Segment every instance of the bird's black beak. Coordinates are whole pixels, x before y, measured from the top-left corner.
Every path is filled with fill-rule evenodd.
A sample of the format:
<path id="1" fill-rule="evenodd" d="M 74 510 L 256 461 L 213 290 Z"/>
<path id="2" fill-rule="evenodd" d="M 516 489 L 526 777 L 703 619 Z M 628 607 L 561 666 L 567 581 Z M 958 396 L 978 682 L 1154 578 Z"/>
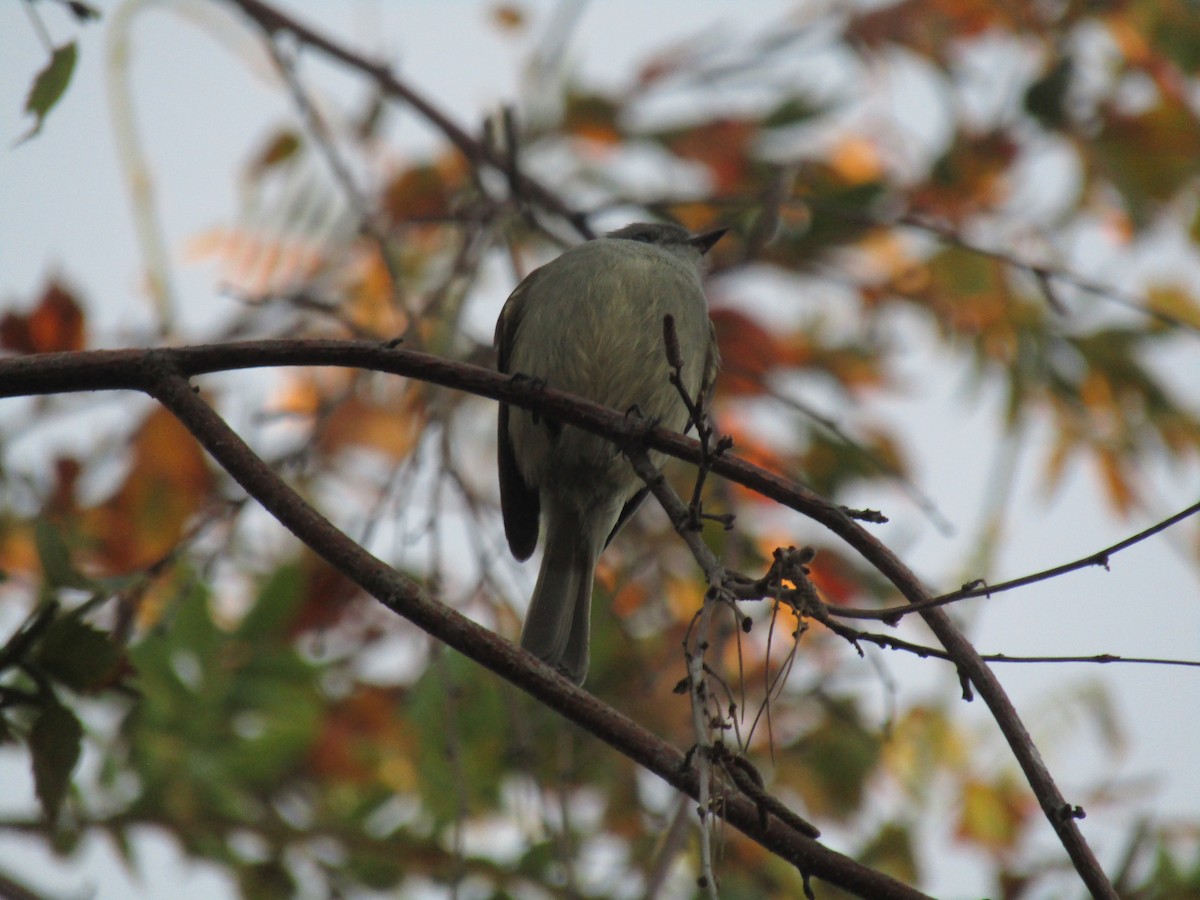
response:
<path id="1" fill-rule="evenodd" d="M 707 253 L 727 232 L 729 228 L 723 227 L 698 234 L 687 242 L 697 249 L 703 255 Z"/>

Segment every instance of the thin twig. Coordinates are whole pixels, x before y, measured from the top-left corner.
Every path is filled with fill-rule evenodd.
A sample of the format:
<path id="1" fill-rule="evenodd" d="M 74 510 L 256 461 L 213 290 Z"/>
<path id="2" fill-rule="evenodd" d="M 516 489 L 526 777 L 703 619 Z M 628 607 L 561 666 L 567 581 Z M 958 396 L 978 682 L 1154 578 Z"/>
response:
<path id="1" fill-rule="evenodd" d="M 677 797 L 675 809 L 671 816 L 670 823 L 663 833 L 648 869 L 649 873 L 644 896 L 645 900 L 656 900 L 664 887 L 673 865 L 685 846 L 690 820 L 690 799 L 682 794 Z"/>
<path id="2" fill-rule="evenodd" d="M 1154 319 L 1166 325 L 1200 335 L 1200 326 L 1178 317 L 1154 308 L 1141 298 L 1093 280 L 1066 269 L 1019 259 L 1008 252 L 991 249 L 969 241 L 951 229 L 914 214 L 905 214 L 895 218 L 891 223 L 875 223 L 896 225 L 924 231 L 948 245 L 1029 273 L 1035 279 L 1051 307 L 1060 312 L 1064 309 L 1052 283 L 1058 281 Z M 846 214 L 844 211 L 826 210 L 835 214 Z"/>
<path id="3" fill-rule="evenodd" d="M 390 279 L 393 293 L 397 292 L 403 281 L 390 252 L 387 234 L 380 224 L 378 215 L 356 183 L 346 162 L 337 148 L 333 134 L 300 80 L 294 60 L 288 58 L 273 37 L 269 36 L 266 41 L 267 49 L 288 89 L 310 136 L 324 158 L 332 174 L 358 219 L 360 229 L 376 243 L 381 259 Z"/>
<path id="4" fill-rule="evenodd" d="M 971 598 L 987 597 L 1058 577 L 1071 572 L 1099 565 L 1108 570 L 1111 557 L 1200 512 L 1200 501 L 1190 506 L 1131 536 L 1087 556 L 1034 573 L 994 585 L 988 585 L 981 580 L 969 583 L 958 590 L 911 604 L 874 610 L 846 607 L 830 606 L 829 613 L 843 618 L 871 619 L 893 624 L 906 614 L 939 607 Z"/>
<path id="5" fill-rule="evenodd" d="M 36 4 L 31 0 L 26 0 L 20 4 L 25 9 L 32 26 L 44 48 L 48 54 L 53 54 L 55 48 L 52 37 L 36 8 Z"/>
<path id="6" fill-rule="evenodd" d="M 488 166 L 504 175 L 508 162 L 484 142 L 475 139 L 445 113 L 411 86 L 397 78 L 387 65 L 370 59 L 306 25 L 287 13 L 260 0 L 229 0 L 262 28 L 270 37 L 281 31 L 291 33 L 297 41 L 357 71 L 372 80 L 386 96 L 402 101 L 424 118 L 446 137 L 473 166 Z M 589 239 L 595 236 L 587 221 L 587 216 L 572 209 L 555 193 L 530 176 L 515 171 L 515 190 L 518 197 L 534 202 L 569 223 L 582 238 Z"/>
<path id="7" fill-rule="evenodd" d="M 699 814 L 702 882 L 709 897 L 718 898 L 717 883 L 712 858 L 712 801 L 710 795 L 713 775 L 712 764 L 712 737 L 705 709 L 708 699 L 704 659 L 711 627 L 713 601 L 707 593 L 685 641 L 685 650 L 688 674 L 687 685 L 690 703 L 696 765 L 699 784 Z M 645 450 L 630 448 L 626 453 L 635 471 L 660 502 L 677 531 L 682 535 L 704 570 L 710 585 L 720 585 L 724 579 L 724 569 L 704 543 L 698 529 L 691 527 L 692 517 L 690 510 L 666 483 L 665 478 L 654 466 Z"/>

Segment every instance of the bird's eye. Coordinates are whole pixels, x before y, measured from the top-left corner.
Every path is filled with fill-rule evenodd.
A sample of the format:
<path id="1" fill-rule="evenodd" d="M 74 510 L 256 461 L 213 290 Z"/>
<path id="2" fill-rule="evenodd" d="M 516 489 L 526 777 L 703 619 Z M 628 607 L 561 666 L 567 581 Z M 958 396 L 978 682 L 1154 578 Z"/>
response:
<path id="1" fill-rule="evenodd" d="M 629 235 L 629 239 L 636 241 L 647 243 L 654 243 L 654 233 L 647 229 L 643 229 L 635 232 Z"/>

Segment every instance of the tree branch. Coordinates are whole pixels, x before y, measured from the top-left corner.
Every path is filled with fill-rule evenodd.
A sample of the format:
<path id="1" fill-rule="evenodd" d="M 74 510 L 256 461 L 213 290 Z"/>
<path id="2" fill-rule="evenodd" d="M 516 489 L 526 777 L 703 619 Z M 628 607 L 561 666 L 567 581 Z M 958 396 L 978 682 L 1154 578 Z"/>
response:
<path id="1" fill-rule="evenodd" d="M 353 542 L 276 475 L 198 394 L 187 379 L 192 374 L 261 365 L 272 357 L 276 364 L 347 364 L 372 360 L 376 369 L 390 356 L 402 368 L 426 364 L 441 372 L 442 382 L 473 382 L 500 396 L 507 377 L 485 370 L 445 361 L 439 366 L 432 357 L 365 344 L 321 342 L 288 346 L 288 341 L 141 351 L 102 351 L 46 355 L 0 360 L 0 396 L 107 388 L 139 390 L 152 396 L 180 420 L 212 456 L 253 498 L 315 552 L 398 615 L 519 687 L 695 800 L 699 795 L 698 775 L 679 750 L 557 674 L 530 654 L 426 595 L 418 586 Z M 732 792 L 724 797 L 717 812 L 757 843 L 806 872 L 864 896 L 887 898 L 922 898 L 926 895 L 817 843 L 780 818 L 763 815 L 761 805 Z"/>
<path id="2" fill-rule="evenodd" d="M 209 451 L 260 503 L 337 567 L 394 610 L 574 720 L 587 708 L 588 730 L 617 747 L 606 726 L 613 726 L 613 713 L 581 691 L 567 690 L 567 683 L 511 645 L 433 601 L 396 574 L 352 543 L 275 477 L 261 461 L 247 462 L 248 449 L 214 412 L 194 397 L 183 379 L 206 372 L 266 366 L 326 365 L 373 369 L 463 390 L 526 408 L 604 436 L 624 447 L 649 447 L 699 465 L 705 458 L 699 442 L 525 379 L 517 379 L 479 367 L 383 345 L 348 341 L 262 341 L 150 350 L 124 350 L 45 354 L 0 361 L 0 397 L 102 389 L 128 389 L 149 392 L 185 421 Z M 1094 898 L 1117 897 L 1074 821 L 1082 812 L 1063 798 L 1005 691 L 969 641 L 940 609 L 923 609 L 921 615 L 956 664 L 967 700 L 973 685 L 989 707 L 1052 827 Z M 887 578 L 911 604 L 929 601 L 932 596 L 899 558 L 836 505 L 808 489 L 725 453 L 708 460 L 711 470 L 819 522 L 850 545 Z M 695 797 L 695 773 L 672 773 L 662 748 L 631 757 Z M 757 840 L 780 833 L 777 823 L 762 831 L 756 822 L 735 818 L 743 812 L 753 818 L 752 806 L 731 801 L 729 820 Z M 818 867 L 803 859 L 808 844 L 788 842 L 781 854 L 819 875 Z M 649 735 L 629 721 L 629 733 L 631 753 Z"/>

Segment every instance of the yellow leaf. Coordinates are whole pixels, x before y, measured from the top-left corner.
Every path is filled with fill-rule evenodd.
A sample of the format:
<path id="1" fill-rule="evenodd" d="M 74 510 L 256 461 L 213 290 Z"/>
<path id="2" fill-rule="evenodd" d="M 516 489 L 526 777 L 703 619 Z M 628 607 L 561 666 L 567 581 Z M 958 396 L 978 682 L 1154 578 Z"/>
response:
<path id="1" fill-rule="evenodd" d="M 1194 328 L 1200 329 L 1200 303 L 1182 286 L 1164 286 L 1152 287 L 1147 294 L 1147 308 L 1153 311 L 1176 319 Z"/>
<path id="2" fill-rule="evenodd" d="M 1001 779 L 997 784 L 974 780 L 966 782 L 962 787 L 960 815 L 957 832 L 958 837 L 994 851 L 1010 850 L 1020 836 L 1023 825 L 1032 807 L 1032 800 L 1008 779 Z"/>
<path id="3" fill-rule="evenodd" d="M 877 181 L 884 174 L 882 162 L 877 148 L 873 141 L 858 136 L 852 136 L 841 141 L 833 150 L 828 161 L 835 174 L 850 184 L 863 184 Z"/>
<path id="4" fill-rule="evenodd" d="M 953 723 L 937 708 L 917 705 L 907 710 L 893 726 L 883 747 L 883 762 L 888 771 L 915 796 L 920 796 L 932 786 L 931 774 L 938 770 L 959 769 L 967 758 L 967 741 L 954 727 Z"/>

